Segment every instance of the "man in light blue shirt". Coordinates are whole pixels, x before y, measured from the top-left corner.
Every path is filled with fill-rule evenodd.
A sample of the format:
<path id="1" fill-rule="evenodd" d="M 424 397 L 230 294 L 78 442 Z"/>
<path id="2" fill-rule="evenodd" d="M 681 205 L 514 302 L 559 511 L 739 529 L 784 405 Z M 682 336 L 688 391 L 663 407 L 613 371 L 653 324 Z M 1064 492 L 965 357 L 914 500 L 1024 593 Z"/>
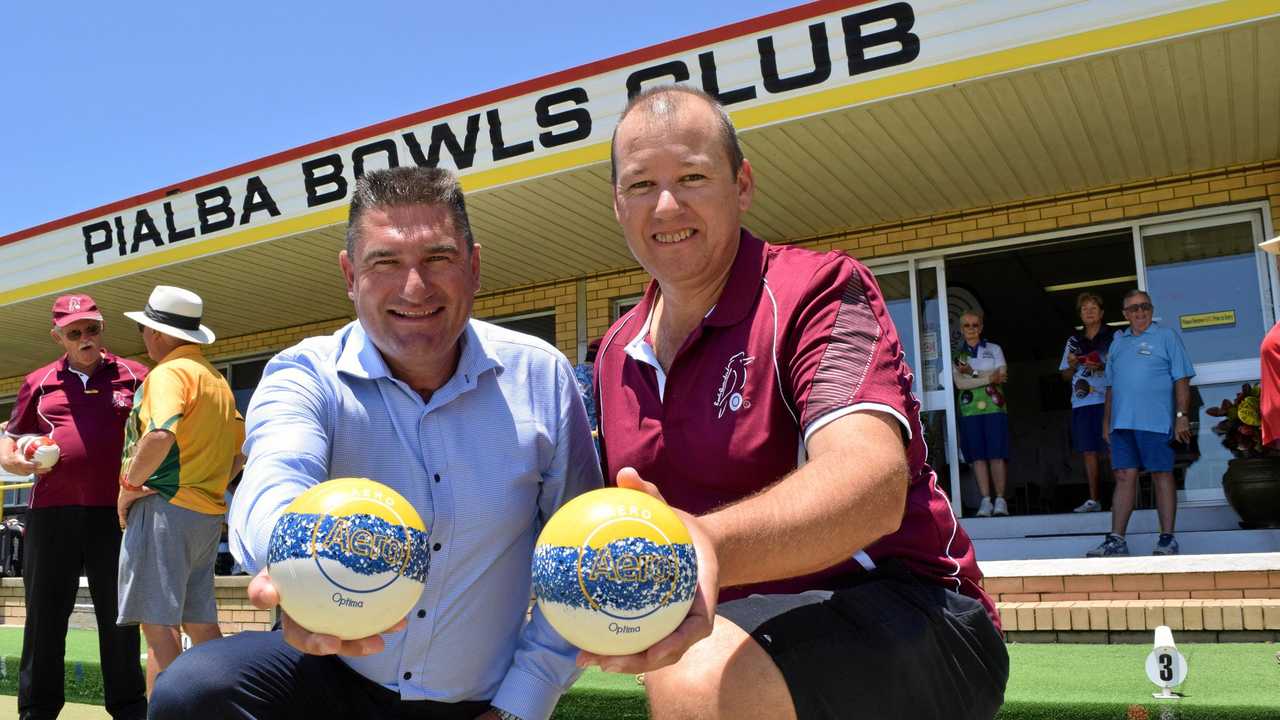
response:
<path id="1" fill-rule="evenodd" d="M 1175 436 L 1179 442 L 1188 442 L 1191 436 L 1188 410 L 1190 399 L 1190 379 L 1195 373 L 1180 337 L 1175 331 L 1153 323 L 1154 308 L 1149 295 L 1135 288 L 1125 295 L 1123 311 L 1130 324 L 1128 329 L 1116 335 L 1111 344 L 1106 365 L 1107 388 L 1103 424 L 1104 437 L 1108 437 L 1116 480 L 1112 509 L 1112 530 L 1098 547 L 1088 552 L 1089 557 L 1128 555 L 1128 546 L 1124 536 L 1134 503 L 1139 468 L 1152 472 L 1154 481 L 1161 533 L 1154 551 L 1156 555 L 1178 554 L 1178 546 L 1174 534 L 1177 497 L 1173 473 L 1174 453 L 1169 441 Z"/>
<path id="2" fill-rule="evenodd" d="M 284 507 L 306 489 L 333 477 L 368 477 L 393 487 L 413 504 L 429 528 L 432 558 L 423 595 L 406 619 L 379 636 L 347 641 L 307 631 L 282 613 L 282 632 L 240 634 L 198 647 L 162 675 L 152 700 L 152 718 L 422 717 L 542 720 L 576 678 L 576 650 L 556 634 L 536 608 L 527 622 L 532 551 L 538 531 L 555 510 L 577 494 L 603 485 L 574 371 L 562 354 L 543 341 L 469 318 L 479 279 L 479 248 L 472 240 L 460 187 L 453 173 L 437 169 L 401 168 L 365 174 L 353 193 L 347 248 L 339 257 L 358 319 L 331 336 L 308 339 L 270 361 L 247 414 L 246 469 L 228 518 L 234 555 L 256 576 L 248 592 L 258 607 L 274 607 L 279 597 L 264 568 L 270 534 Z"/>

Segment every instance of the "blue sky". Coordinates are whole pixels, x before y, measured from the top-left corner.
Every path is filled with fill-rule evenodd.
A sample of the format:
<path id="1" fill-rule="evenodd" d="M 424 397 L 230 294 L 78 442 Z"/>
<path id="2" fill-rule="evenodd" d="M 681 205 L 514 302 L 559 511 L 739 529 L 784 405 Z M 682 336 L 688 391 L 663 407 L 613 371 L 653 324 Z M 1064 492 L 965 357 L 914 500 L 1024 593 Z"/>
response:
<path id="1" fill-rule="evenodd" d="M 116 3 L 0 3 L 0 85 L 5 95 L 0 107 L 0 236 L 215 170 L 408 113 L 620 53 L 799 4 L 799 0 L 748 0 L 724 1 L 651 0 L 629 11 L 617 3 L 585 0 L 557 2 L 366 2 L 347 4 L 285 0 L 214 3 L 144 1 Z"/>

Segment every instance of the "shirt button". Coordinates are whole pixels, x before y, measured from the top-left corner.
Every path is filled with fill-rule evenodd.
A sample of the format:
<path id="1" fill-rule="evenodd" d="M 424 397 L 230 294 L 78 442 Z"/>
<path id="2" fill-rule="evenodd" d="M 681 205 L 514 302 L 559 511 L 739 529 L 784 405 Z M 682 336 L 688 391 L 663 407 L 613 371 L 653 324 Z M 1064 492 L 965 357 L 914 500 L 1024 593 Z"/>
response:
<path id="1" fill-rule="evenodd" d="M 419 609 L 417 612 L 417 617 L 421 619 L 422 618 L 424 618 L 426 613 L 424 609 Z"/>
<path id="2" fill-rule="evenodd" d="M 410 680 L 412 676 L 412 672 L 405 672 L 403 675 L 403 679 L 407 681 L 408 680 Z"/>
<path id="3" fill-rule="evenodd" d="M 432 546 L 434 551 L 438 551 L 441 549 L 442 545 L 440 543 L 436 543 Z"/>

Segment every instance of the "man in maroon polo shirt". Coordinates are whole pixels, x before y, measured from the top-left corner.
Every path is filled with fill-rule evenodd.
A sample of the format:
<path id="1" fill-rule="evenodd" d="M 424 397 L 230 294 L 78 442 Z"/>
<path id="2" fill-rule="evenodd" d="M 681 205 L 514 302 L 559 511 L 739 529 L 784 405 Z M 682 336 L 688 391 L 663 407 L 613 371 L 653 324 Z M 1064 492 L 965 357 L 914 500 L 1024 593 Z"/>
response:
<path id="1" fill-rule="evenodd" d="M 117 571 L 121 532 L 115 510 L 125 422 L 147 370 L 142 364 L 112 355 L 102 347 L 103 318 L 92 298 L 84 294 L 61 295 L 53 304 L 52 340 L 64 350 L 63 357 L 26 375 L 0 445 L 0 465 L 11 474 L 37 474 L 27 511 L 23 566 L 26 612 L 19 680 L 18 711 L 23 720 L 57 717 L 64 703 L 64 647 L 69 618 L 75 602 L 82 568 L 88 580 L 97 622 L 107 711 L 116 719 L 145 718 L 147 708 L 137 626 L 117 627 Z M 38 468 L 16 451 L 16 440 L 25 435 L 49 435 L 60 449 L 59 460 L 49 469 Z"/>
<path id="2" fill-rule="evenodd" d="M 699 597 L 682 627 L 647 653 L 621 658 L 582 656 L 610 671 L 649 672 L 645 681 L 654 717 L 883 718 L 991 718 L 1001 706 L 1009 663 L 993 604 L 981 589 L 973 548 L 928 465 L 912 376 L 873 275 L 847 255 L 767 245 L 740 227 L 754 192 L 753 176 L 725 110 L 699 91 L 669 86 L 642 93 L 624 111 L 613 140 L 615 211 L 632 252 L 653 278 L 641 303 L 608 330 L 596 360 L 596 389 L 605 473 L 623 485 L 660 493 L 691 525 L 699 551 Z"/>

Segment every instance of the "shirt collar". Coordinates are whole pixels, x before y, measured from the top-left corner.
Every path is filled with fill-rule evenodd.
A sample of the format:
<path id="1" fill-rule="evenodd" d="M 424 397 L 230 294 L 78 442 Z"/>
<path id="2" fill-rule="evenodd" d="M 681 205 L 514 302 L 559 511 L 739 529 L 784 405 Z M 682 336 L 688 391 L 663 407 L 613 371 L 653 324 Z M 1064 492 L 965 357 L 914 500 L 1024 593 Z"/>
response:
<path id="1" fill-rule="evenodd" d="M 203 356 L 200 346 L 196 344 L 185 344 L 175 348 L 166 355 L 158 364 L 181 358 L 197 358 Z"/>
<path id="2" fill-rule="evenodd" d="M 1132 327 L 1127 327 L 1119 333 L 1123 336 L 1134 337 L 1140 337 L 1149 333 L 1158 326 L 1158 322 L 1154 320 L 1152 321 L 1144 332 L 1140 335 L 1135 335 L 1132 331 Z"/>
<path id="3" fill-rule="evenodd" d="M 740 232 L 739 246 L 727 281 L 716 304 L 703 322 L 709 325 L 722 327 L 735 325 L 743 320 L 753 307 L 764 276 L 767 255 L 765 244 L 744 228 Z"/>
<path id="4" fill-rule="evenodd" d="M 976 345 L 969 345 L 965 340 L 965 348 L 971 348 L 975 351 L 985 347 L 987 344 L 986 338 L 981 338 Z"/>
<path id="5" fill-rule="evenodd" d="M 94 374 L 103 368 L 115 365 L 119 357 L 107 351 L 104 347 L 100 351 L 102 361 L 97 367 Z M 80 372 L 73 369 L 69 363 L 69 355 L 64 353 L 59 362 L 59 372 L 65 372 L 67 371 Z"/>
<path id="6" fill-rule="evenodd" d="M 381 353 L 365 332 L 358 320 L 350 324 L 336 363 L 337 372 L 365 379 L 394 378 Z M 456 371 L 446 385 L 461 375 L 468 386 L 474 385 L 476 378 L 486 370 L 495 369 L 500 372 L 503 367 L 501 360 L 491 344 L 477 330 L 476 320 L 468 321 L 460 340 L 462 347 Z"/>

